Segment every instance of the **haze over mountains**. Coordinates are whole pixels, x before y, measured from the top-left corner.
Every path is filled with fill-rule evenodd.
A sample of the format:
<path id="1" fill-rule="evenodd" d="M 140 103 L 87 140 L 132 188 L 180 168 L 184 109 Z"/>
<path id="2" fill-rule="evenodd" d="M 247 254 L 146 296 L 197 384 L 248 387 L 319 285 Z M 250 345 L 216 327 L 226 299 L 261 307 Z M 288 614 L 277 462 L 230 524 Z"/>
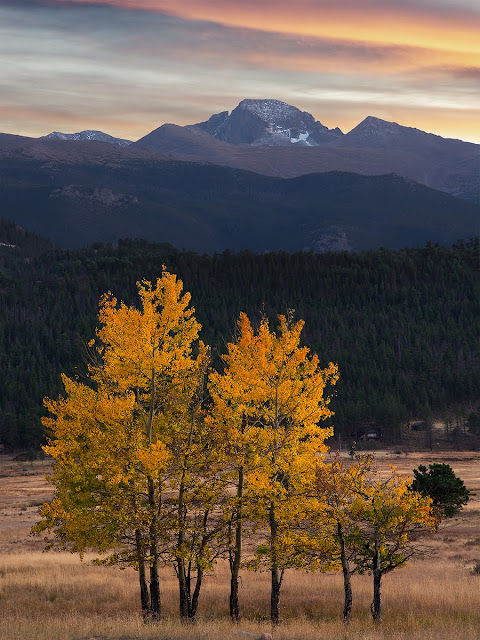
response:
<path id="1" fill-rule="evenodd" d="M 338 129 L 328 129 L 309 114 L 277 100 L 243 100 L 233 111 L 216 114 L 204 122 L 183 127 L 166 123 L 133 144 L 94 130 L 72 134 L 55 132 L 39 139 L 0 134 L 1 216 L 25 225 L 67 248 L 98 242 L 113 242 L 122 237 L 141 237 L 201 251 L 248 248 L 258 250 L 356 250 L 382 246 L 393 248 L 421 245 L 428 241 L 449 243 L 478 233 L 480 145 L 447 139 L 370 116 L 346 135 Z"/>

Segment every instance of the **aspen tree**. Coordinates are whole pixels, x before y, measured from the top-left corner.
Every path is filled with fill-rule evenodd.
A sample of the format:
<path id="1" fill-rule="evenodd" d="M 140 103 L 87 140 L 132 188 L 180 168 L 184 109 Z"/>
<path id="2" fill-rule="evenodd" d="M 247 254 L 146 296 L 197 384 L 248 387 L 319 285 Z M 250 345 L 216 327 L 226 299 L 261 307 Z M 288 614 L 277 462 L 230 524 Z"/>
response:
<path id="1" fill-rule="evenodd" d="M 382 577 L 387 573 L 406 564 L 410 558 L 421 551 L 421 546 L 416 537 L 417 532 L 435 530 L 437 524 L 431 504 L 431 499 L 411 490 L 411 478 L 402 476 L 392 467 L 386 477 L 382 477 L 373 465 L 373 456 L 360 456 L 350 464 L 337 455 L 330 464 L 324 465 L 317 470 L 316 489 L 320 507 L 312 519 L 312 541 L 309 551 L 313 557 L 323 557 L 325 539 L 333 536 L 336 541 L 336 547 L 331 556 L 332 560 L 338 559 L 343 573 L 345 593 L 343 619 L 345 623 L 349 622 L 352 604 L 351 575 L 367 573 L 373 576 L 373 596 L 371 611 L 374 622 L 381 622 L 382 612 L 381 589 Z"/>
<path id="2" fill-rule="evenodd" d="M 381 585 L 382 577 L 387 573 L 406 564 L 410 558 L 421 551 L 421 546 L 415 535 L 422 531 L 435 531 L 437 527 L 437 520 L 432 509 L 432 500 L 411 489 L 411 478 L 403 476 L 392 467 L 387 477 L 383 479 L 376 470 L 372 469 L 363 482 L 353 488 L 356 498 L 352 506 L 352 514 L 356 522 L 353 542 L 356 554 L 355 560 L 360 574 L 366 572 L 373 576 L 373 598 L 370 611 L 374 622 L 380 622 L 382 618 Z"/>
<path id="3" fill-rule="evenodd" d="M 351 576 L 358 570 L 355 561 L 356 557 L 355 536 L 358 528 L 352 509 L 356 499 L 356 491 L 365 484 L 365 478 L 371 468 L 373 460 L 371 455 L 358 456 L 355 463 L 346 461 L 337 453 L 325 464 L 318 466 L 316 476 L 316 492 L 318 500 L 311 511 L 313 540 L 309 549 L 313 559 L 313 565 L 316 569 L 315 559 L 327 569 L 341 569 L 343 577 L 344 593 L 343 621 L 346 625 L 350 621 L 353 599 Z"/>
<path id="4" fill-rule="evenodd" d="M 73 544 L 73 549 L 82 552 L 87 549 L 110 553 L 105 562 L 126 562 L 138 569 L 142 610 L 145 618 L 159 619 L 161 612 L 159 565 L 162 558 L 171 558 L 171 548 L 178 549 L 179 515 L 185 511 L 174 501 L 169 504 L 165 499 L 167 489 L 179 498 L 182 480 L 185 476 L 185 457 L 179 457 L 179 448 L 184 452 L 193 415 L 197 415 L 198 396 L 208 358 L 208 350 L 200 343 L 197 356 L 192 355 L 200 327 L 189 304 L 190 294 L 182 294 L 182 282 L 165 270 L 155 285 L 145 281 L 138 284 L 141 305 L 140 309 L 120 303 L 109 293 L 100 300 L 99 327 L 90 345 L 97 356 L 89 367 L 89 386 L 63 377 L 66 397 L 44 402 L 52 416 L 43 420 L 51 435 L 45 451 L 56 459 L 52 479 L 56 492 L 52 503 L 44 506 L 41 512 L 43 519 L 35 528 L 36 532 L 52 530 L 58 539 Z M 177 528 L 172 528 L 172 513 L 176 513 Z"/>
<path id="5" fill-rule="evenodd" d="M 237 341 L 228 345 L 228 353 L 224 356 L 225 372 L 212 377 L 211 391 L 217 414 L 224 426 L 232 457 L 230 461 L 236 488 L 234 504 L 235 538 L 231 551 L 231 568 L 232 572 L 230 604 L 232 618 L 239 619 L 238 571 L 241 564 L 243 520 L 246 514 L 260 527 L 267 526 L 268 537 L 257 549 L 253 567 L 267 566 L 271 577 L 271 621 L 278 625 L 280 592 L 285 569 L 299 564 L 295 551 L 298 533 L 295 528 L 304 510 L 306 487 L 311 486 L 319 458 L 326 450 L 324 440 L 332 434 L 332 429 L 319 427 L 319 423 L 333 414 L 324 395 L 326 386 L 338 380 L 337 366 L 331 363 L 323 370 L 316 355 L 310 355 L 308 348 L 299 346 L 303 322 L 293 322 L 291 317 L 279 316 L 279 331 L 272 331 L 267 320 L 263 318 L 257 332 L 253 329 L 248 317 L 242 313 L 239 320 L 239 335 Z"/>

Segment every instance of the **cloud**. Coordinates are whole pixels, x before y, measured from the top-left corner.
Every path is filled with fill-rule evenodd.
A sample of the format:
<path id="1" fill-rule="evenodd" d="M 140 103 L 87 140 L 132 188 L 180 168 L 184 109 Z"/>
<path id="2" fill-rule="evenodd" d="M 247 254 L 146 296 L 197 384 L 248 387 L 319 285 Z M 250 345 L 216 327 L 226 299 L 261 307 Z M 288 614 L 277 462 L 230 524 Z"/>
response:
<path id="1" fill-rule="evenodd" d="M 227 25 L 302 35 L 324 36 L 331 35 L 356 41 L 389 42 L 397 44 L 414 44 L 425 47 L 435 48 L 439 45 L 445 49 L 480 52 L 478 33 L 480 26 L 480 6 L 475 6 L 466 0 L 361 0 L 296 0 L 295 4 L 288 0 L 181 0 L 83 0 L 55 0 L 55 6 L 69 7 L 74 5 L 111 6 L 134 12 L 141 10 L 153 12 L 168 13 L 189 19 L 212 21 Z M 53 3 L 44 0 L 43 5 L 48 6 Z"/>
<path id="2" fill-rule="evenodd" d="M 448 66 L 428 67 L 421 67 L 417 70 L 420 74 L 438 76 L 447 78 L 451 81 L 457 83 L 463 80 L 472 81 L 475 83 L 474 87 L 480 94 L 480 66 Z"/>
<path id="3" fill-rule="evenodd" d="M 24 12 L 16 11 L 5 17 L 4 23 L 10 23 L 4 34 L 4 50 L 18 48 L 17 42 L 24 42 L 27 49 L 35 48 L 35 58 L 38 53 L 37 45 L 53 37 L 55 42 L 55 51 L 68 56 L 83 44 L 85 48 L 78 56 L 88 59 L 95 55 L 128 57 L 135 56 L 142 63 L 157 56 L 201 62 L 214 66 L 247 66 L 263 69 L 297 69 L 301 71 L 328 71 L 337 72 L 373 69 L 390 74 L 424 64 L 427 59 L 432 63 L 468 66 L 468 55 L 439 51 L 435 52 L 419 47 L 351 41 L 347 39 L 293 35 L 267 32 L 256 29 L 230 28 L 213 22 L 184 20 L 167 14 L 146 15 L 142 12 L 115 11 L 105 6 L 80 6 L 69 3 L 70 15 L 54 10 L 40 12 L 29 17 Z M 9 39 L 9 32 L 16 28 L 19 33 Z"/>

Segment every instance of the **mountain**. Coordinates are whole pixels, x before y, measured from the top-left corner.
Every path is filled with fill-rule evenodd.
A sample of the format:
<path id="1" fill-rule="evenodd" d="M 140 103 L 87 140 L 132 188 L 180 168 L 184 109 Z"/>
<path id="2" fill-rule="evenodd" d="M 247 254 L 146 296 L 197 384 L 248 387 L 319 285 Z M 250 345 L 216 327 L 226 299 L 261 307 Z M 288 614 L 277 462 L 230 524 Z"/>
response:
<path id="1" fill-rule="evenodd" d="M 278 100 L 243 100 L 230 114 L 226 111 L 214 115 L 206 121 L 184 127 L 168 124 L 160 127 L 131 145 L 181 160 L 210 163 L 252 171 L 265 175 L 288 178 L 310 173 L 330 171 L 354 172 L 366 175 L 377 175 L 390 172 L 475 203 L 480 203 L 480 145 L 445 138 L 370 116 L 345 135 L 338 129 L 328 129 L 309 114 Z"/>
<path id="2" fill-rule="evenodd" d="M 390 140 L 395 139 L 399 142 L 403 141 L 405 134 L 409 140 L 419 140 L 419 136 L 427 136 L 431 135 L 439 139 L 439 136 L 434 136 L 413 128 L 401 126 L 394 122 L 385 121 L 379 118 L 369 116 L 345 135 L 345 139 L 349 144 L 353 142 L 366 145 L 383 145 Z"/>
<path id="3" fill-rule="evenodd" d="M 109 143 L 112 144 L 116 144 L 120 146 L 129 146 L 133 141 L 114 137 L 101 131 L 93 130 L 85 130 L 77 133 L 70 133 L 54 132 L 42 137 L 48 139 L 56 139 L 76 141 L 86 141 L 90 140 Z"/>
<path id="4" fill-rule="evenodd" d="M 202 129 L 195 127 L 184 127 L 168 123 L 154 130 L 130 146 L 131 149 L 146 149 L 154 153 L 160 153 L 166 156 L 173 156 L 177 159 L 189 161 L 198 161 L 203 162 L 208 156 L 208 161 L 214 164 L 229 166 L 227 161 L 236 153 L 241 152 L 241 148 L 237 148 L 212 136 Z"/>
<path id="5" fill-rule="evenodd" d="M 374 117 L 369 116 L 344 136 L 343 140 L 339 142 L 339 146 L 350 146 L 355 145 L 370 148 L 374 147 L 383 149 L 394 145 L 394 149 L 410 149 L 415 150 L 420 148 L 441 149 L 454 153 L 460 147 L 480 149 L 480 146 L 454 139 L 446 139 L 434 134 L 425 132 L 416 128 L 401 125 Z"/>
<path id="6" fill-rule="evenodd" d="M 79 163 L 94 164 L 120 164 L 133 158 L 142 159 L 159 159 L 159 153 L 154 154 L 141 147 L 127 146 L 108 144 L 94 140 L 82 140 L 74 141 L 48 137 L 33 138 L 9 134 L 0 133 L 0 156 L 7 164 L 18 161 L 37 161 L 45 163 L 52 163 L 56 166 Z"/>
<path id="7" fill-rule="evenodd" d="M 323 143 L 330 142 L 344 135 L 339 129 L 331 130 L 314 119 L 312 115 L 297 108 L 281 101 L 272 99 L 262 100 L 244 99 L 230 114 L 226 111 L 213 115 L 209 120 L 192 126 L 201 129 L 217 139 L 233 144 L 248 144 L 262 146 L 287 146 L 294 144 L 301 146 L 316 146 Z"/>
<path id="8" fill-rule="evenodd" d="M 327 172 L 286 179 L 205 163 L 179 161 L 133 145 L 124 148 L 93 141 L 74 141 L 24 138 L 0 134 L 0 215 L 47 237 L 60 246 L 74 248 L 97 242 L 115 242 L 120 238 L 144 238 L 204 252 L 249 249 L 257 251 L 287 250 L 356 250 L 380 247 L 422 246 L 428 241 L 447 244 L 477 234 L 480 209 L 472 204 L 395 175 L 366 176 L 344 172 Z M 203 139 L 205 135 L 213 147 L 241 148 L 214 138 L 201 130 L 173 128 L 174 132 Z M 314 151 L 314 147 L 291 147 L 293 152 Z M 253 147 L 267 153 L 271 148 Z"/>

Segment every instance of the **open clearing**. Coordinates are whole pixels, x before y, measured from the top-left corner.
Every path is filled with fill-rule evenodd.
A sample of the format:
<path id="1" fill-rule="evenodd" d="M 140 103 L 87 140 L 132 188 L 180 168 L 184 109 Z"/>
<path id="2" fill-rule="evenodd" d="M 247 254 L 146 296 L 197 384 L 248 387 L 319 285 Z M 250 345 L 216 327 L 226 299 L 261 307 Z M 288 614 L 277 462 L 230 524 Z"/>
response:
<path id="1" fill-rule="evenodd" d="M 81 563 L 78 557 L 65 552 L 42 553 L 44 541 L 29 536 L 30 527 L 38 520 L 38 506 L 52 495 L 44 476 L 51 469 L 48 462 L 15 462 L 7 456 L 0 456 L 0 640 L 35 640 L 126 639 L 215 640 L 256 638 L 263 632 L 272 632 L 268 622 L 269 576 L 265 573 L 243 573 L 240 593 L 244 619 L 237 629 L 228 620 L 228 567 L 223 563 L 206 580 L 201 596 L 198 625 L 183 627 L 177 622 L 177 586 L 172 570 L 163 570 L 163 603 L 166 620 L 155 626 L 143 624 L 139 609 L 137 577 L 134 571 L 93 566 L 88 557 Z M 438 452 L 398 454 L 384 451 L 376 454 L 379 467 L 386 470 L 391 463 L 407 475 L 421 463 L 448 462 L 472 493 L 469 504 L 458 516 L 442 524 L 438 533 L 428 540 L 431 552 L 383 578 L 384 622 L 377 630 L 372 627 L 369 611 L 371 596 L 371 577 L 354 577 L 354 604 L 351 626 L 346 630 L 340 622 L 343 596 L 341 576 L 316 574 L 293 571 L 287 572 L 281 598 L 282 625 L 273 631 L 275 640 L 438 640 L 478 640 L 480 636 L 480 575 L 471 572 L 480 560 L 480 452 Z"/>

